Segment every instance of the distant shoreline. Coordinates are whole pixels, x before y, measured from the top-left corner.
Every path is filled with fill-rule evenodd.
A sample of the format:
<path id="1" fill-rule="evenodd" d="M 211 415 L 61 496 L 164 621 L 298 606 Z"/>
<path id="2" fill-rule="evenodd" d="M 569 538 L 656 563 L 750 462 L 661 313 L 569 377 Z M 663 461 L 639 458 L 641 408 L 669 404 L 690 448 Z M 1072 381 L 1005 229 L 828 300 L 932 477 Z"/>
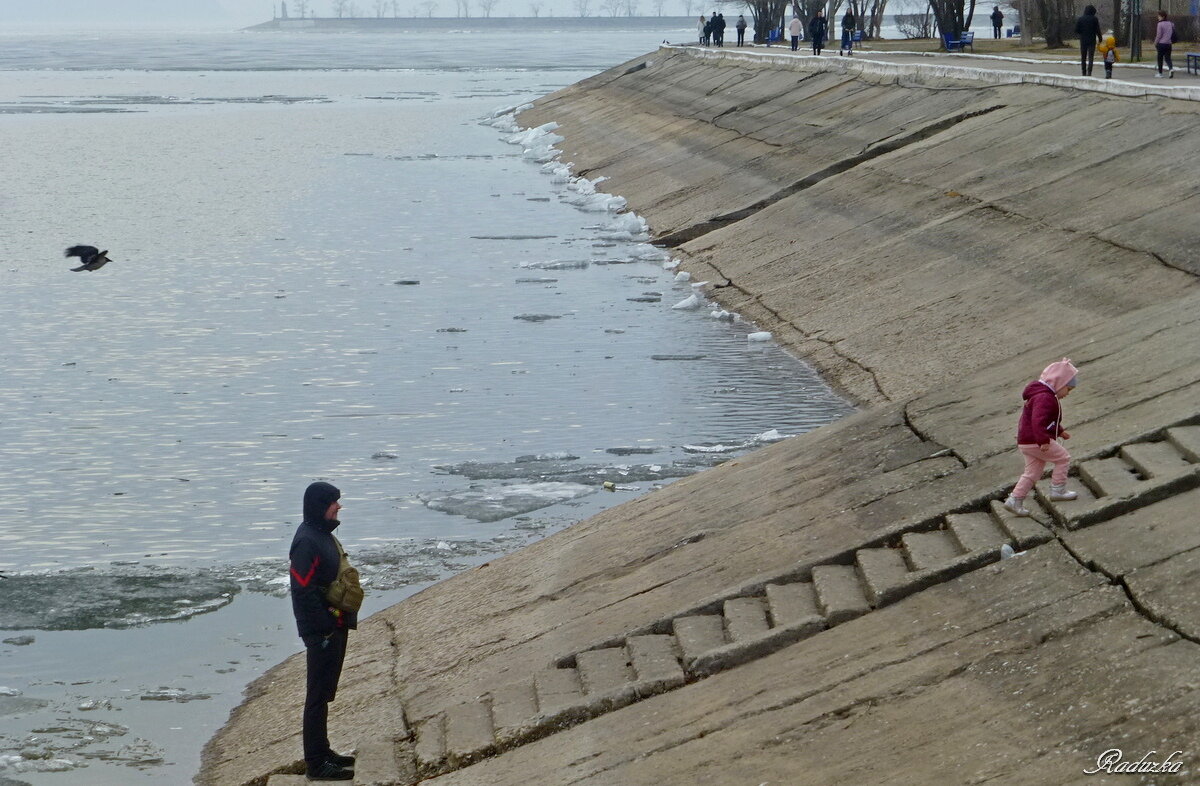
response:
<path id="1" fill-rule="evenodd" d="M 329 17 L 307 18 L 278 18 L 245 28 L 249 31 L 301 31 L 334 32 L 342 31 L 403 32 L 414 30 L 499 30 L 503 31 L 532 30 L 544 31 L 563 30 L 644 30 L 652 28 L 666 31 L 694 27 L 694 17 L 668 16 L 617 17 L 600 17 L 554 16 L 550 17 L 470 17 L 466 18 L 426 17 L 371 17 L 341 18 Z"/>

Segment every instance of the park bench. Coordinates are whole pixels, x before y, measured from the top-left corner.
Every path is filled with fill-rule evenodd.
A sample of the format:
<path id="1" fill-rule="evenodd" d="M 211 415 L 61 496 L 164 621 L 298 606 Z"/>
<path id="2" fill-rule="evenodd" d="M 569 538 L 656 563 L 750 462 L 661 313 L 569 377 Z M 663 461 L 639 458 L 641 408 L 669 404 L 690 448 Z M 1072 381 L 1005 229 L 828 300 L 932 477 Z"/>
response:
<path id="1" fill-rule="evenodd" d="M 1191 74 L 1196 74 L 1200 75 L 1200 53 L 1196 52 L 1185 53 L 1187 73 Z"/>
<path id="2" fill-rule="evenodd" d="M 946 51 L 951 52 L 956 51 L 963 52 L 967 46 L 973 50 L 973 46 L 974 32 L 970 31 L 965 31 L 957 38 L 948 33 L 943 33 L 942 37 Z"/>

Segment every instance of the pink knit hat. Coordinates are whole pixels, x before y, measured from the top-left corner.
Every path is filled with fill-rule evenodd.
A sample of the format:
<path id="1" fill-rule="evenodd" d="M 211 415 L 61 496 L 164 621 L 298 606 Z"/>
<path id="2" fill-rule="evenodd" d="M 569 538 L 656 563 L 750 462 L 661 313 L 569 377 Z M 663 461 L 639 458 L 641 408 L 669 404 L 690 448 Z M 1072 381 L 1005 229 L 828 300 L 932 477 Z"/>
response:
<path id="1" fill-rule="evenodd" d="M 1052 363 L 1044 369 L 1039 379 L 1056 391 L 1065 385 L 1074 387 L 1077 370 L 1070 360 L 1064 357 L 1062 360 Z"/>

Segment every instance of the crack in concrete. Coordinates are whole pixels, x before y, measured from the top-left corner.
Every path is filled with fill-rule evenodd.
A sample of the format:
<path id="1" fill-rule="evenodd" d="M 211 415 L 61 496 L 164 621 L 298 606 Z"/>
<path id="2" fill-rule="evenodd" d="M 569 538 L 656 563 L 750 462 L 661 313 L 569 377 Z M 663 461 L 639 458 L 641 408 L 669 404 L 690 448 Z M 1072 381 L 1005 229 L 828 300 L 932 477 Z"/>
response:
<path id="1" fill-rule="evenodd" d="M 961 112 L 921 127 L 910 133 L 887 142 L 879 141 L 869 144 L 866 151 L 844 158 L 793 183 L 743 208 L 723 214 L 666 235 L 656 240 L 654 244 L 674 248 L 730 224 L 743 220 L 784 199 L 876 158 L 926 140 L 967 120 L 1004 108 L 1002 103 L 974 110 Z"/>
<path id="2" fill-rule="evenodd" d="M 915 400 L 910 400 L 902 406 L 902 416 L 906 427 L 923 443 L 932 443 L 944 448 L 922 460 L 937 458 L 946 455 L 953 456 L 964 468 L 970 465 L 955 449 L 941 445 L 923 432 L 914 422 L 908 408 L 913 404 Z"/>

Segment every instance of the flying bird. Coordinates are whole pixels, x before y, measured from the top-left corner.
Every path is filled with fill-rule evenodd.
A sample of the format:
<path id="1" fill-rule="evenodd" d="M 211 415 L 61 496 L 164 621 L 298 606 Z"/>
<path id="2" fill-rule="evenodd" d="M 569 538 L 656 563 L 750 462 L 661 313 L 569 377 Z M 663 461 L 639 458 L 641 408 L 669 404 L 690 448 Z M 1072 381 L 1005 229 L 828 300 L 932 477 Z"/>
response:
<path id="1" fill-rule="evenodd" d="M 66 248 L 65 257 L 78 257 L 81 262 L 80 266 L 70 269 L 74 272 L 81 271 L 95 271 L 111 260 L 106 255 L 108 250 L 100 251 L 95 246 L 80 245 Z"/>

